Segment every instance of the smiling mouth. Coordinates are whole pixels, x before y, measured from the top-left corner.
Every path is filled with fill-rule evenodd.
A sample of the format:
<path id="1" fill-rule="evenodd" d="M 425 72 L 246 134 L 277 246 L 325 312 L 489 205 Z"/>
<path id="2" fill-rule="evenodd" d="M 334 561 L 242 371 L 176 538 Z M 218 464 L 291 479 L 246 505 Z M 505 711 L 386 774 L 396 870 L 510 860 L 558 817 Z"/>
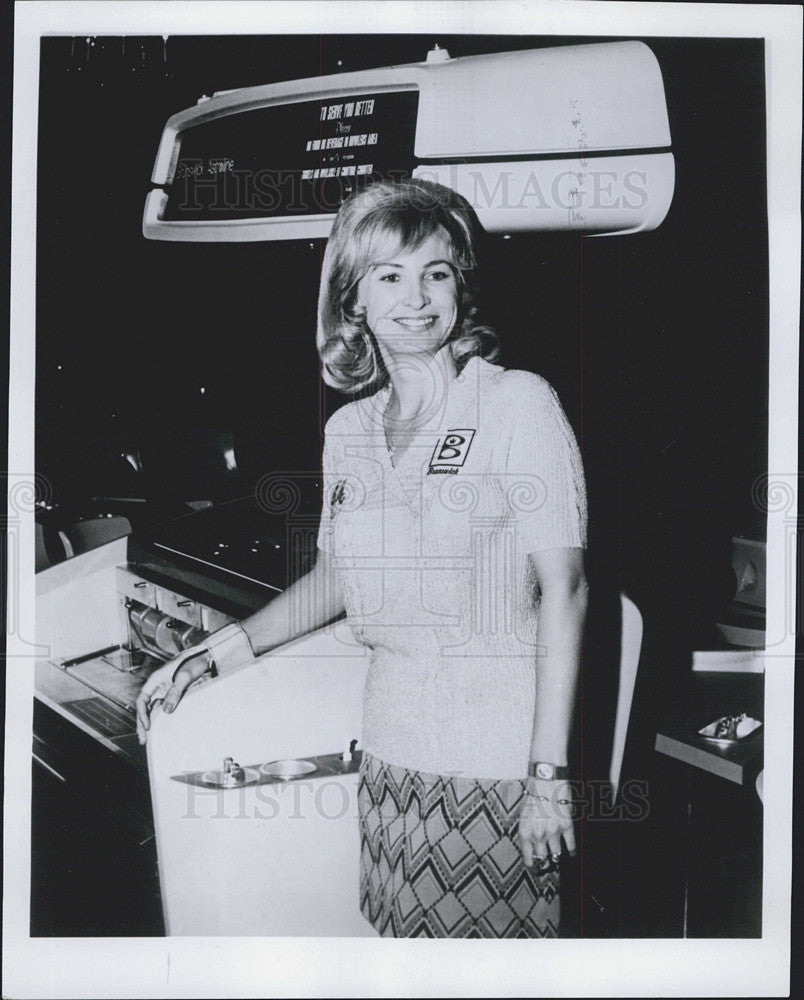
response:
<path id="1" fill-rule="evenodd" d="M 437 318 L 432 316 L 419 318 L 407 317 L 396 318 L 395 322 L 410 330 L 422 330 L 428 328 L 436 322 Z"/>

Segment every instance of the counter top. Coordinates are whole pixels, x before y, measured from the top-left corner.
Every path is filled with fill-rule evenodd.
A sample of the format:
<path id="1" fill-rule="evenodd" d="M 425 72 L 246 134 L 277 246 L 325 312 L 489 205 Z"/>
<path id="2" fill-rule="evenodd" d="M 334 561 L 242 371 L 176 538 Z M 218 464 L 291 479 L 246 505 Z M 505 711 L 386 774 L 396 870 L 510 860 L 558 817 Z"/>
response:
<path id="1" fill-rule="evenodd" d="M 656 734 L 655 750 L 678 760 L 741 785 L 753 783 L 762 767 L 764 743 L 764 726 L 739 742 L 725 747 L 698 735 L 698 730 L 721 716 L 744 712 L 760 721 L 764 721 L 764 674 L 696 671 L 679 691 L 678 696 L 668 708 L 666 719 Z"/>

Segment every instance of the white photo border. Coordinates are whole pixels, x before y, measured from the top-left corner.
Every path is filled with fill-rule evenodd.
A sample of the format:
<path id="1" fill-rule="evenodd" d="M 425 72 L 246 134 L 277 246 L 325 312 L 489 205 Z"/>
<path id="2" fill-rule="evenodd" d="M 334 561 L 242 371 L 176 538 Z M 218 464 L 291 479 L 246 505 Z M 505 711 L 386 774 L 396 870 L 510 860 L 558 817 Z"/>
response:
<path id="1" fill-rule="evenodd" d="M 786 543 L 796 511 L 800 246 L 801 59 L 802 7 L 692 3 L 527 2 L 359 2 L 160 2 L 76 3 L 18 2 L 15 11 L 13 139 L 9 481 L 33 482 L 34 425 L 36 176 L 39 54 L 42 35 L 364 33 L 383 32 L 765 38 L 766 65 L 769 248 L 770 258 L 770 365 L 769 484 L 792 492 L 792 508 L 769 511 L 767 635 L 781 637 L 767 660 L 765 700 L 767 719 L 765 742 L 764 937 L 754 940 L 552 940 L 533 945 L 518 941 L 482 942 L 275 938 L 39 939 L 29 937 L 30 804 L 30 748 L 34 673 L 24 637 L 34 635 L 35 579 L 32 571 L 8 580 L 19 614 L 8 640 L 5 800 L 4 995 L 15 997 L 135 997 L 358 996 L 703 996 L 787 996 L 790 956 L 793 688 L 795 637 L 786 621 L 795 602 L 795 572 Z M 33 515 L 27 517 L 17 533 L 19 566 L 34 567 Z"/>

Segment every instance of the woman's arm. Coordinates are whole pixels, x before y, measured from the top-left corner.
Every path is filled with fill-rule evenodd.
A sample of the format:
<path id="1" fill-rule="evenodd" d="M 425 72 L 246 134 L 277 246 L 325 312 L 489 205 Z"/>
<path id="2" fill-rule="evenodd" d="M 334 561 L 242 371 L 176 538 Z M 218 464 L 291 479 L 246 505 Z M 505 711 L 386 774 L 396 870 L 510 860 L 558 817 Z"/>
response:
<path id="1" fill-rule="evenodd" d="M 536 700 L 530 759 L 560 765 L 567 765 L 568 744 L 581 657 L 583 635 L 587 606 L 587 585 L 583 567 L 583 550 L 579 548 L 555 548 L 531 553 L 541 592 L 538 635 L 540 651 L 536 665 Z M 576 853 L 571 807 L 572 787 L 565 781 L 530 778 L 519 824 L 520 843 L 525 864 L 530 867 L 534 858 L 543 859 L 550 853 L 556 860 L 562 849 L 562 837 L 570 854 Z"/>
<path id="2" fill-rule="evenodd" d="M 256 656 L 316 629 L 342 614 L 345 610 L 340 584 L 330 555 L 319 548 L 315 565 L 308 573 L 301 577 L 263 608 L 239 623 L 247 635 Z"/>
<path id="3" fill-rule="evenodd" d="M 344 611 L 340 586 L 330 555 L 319 549 L 315 567 L 294 583 L 262 609 L 240 623 L 240 629 L 235 625 L 228 626 L 209 637 L 207 643 L 233 629 L 234 637 L 226 640 L 234 643 L 235 663 L 247 662 L 251 653 L 258 655 L 324 625 Z M 150 712 L 154 703 L 161 700 L 166 714 L 173 712 L 189 686 L 209 670 L 212 659 L 221 668 L 220 646 L 217 651 L 202 642 L 153 672 L 140 690 L 136 703 L 138 737 L 141 743 L 145 743 L 150 725 Z"/>
<path id="4" fill-rule="evenodd" d="M 530 554 L 537 576 L 541 593 L 538 632 L 539 654 L 536 665 L 536 704 L 531 749 L 531 760 L 566 765 L 575 694 L 580 665 L 583 634 L 587 607 L 587 586 L 583 565 L 583 550 L 576 548 L 544 550 Z"/>

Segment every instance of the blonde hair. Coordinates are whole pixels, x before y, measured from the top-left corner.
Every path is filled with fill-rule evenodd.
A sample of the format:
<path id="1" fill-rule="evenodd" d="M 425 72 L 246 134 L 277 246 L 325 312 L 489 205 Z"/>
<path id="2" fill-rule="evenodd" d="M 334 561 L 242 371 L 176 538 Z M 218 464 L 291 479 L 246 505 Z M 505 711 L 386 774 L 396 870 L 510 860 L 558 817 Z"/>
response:
<path id="1" fill-rule="evenodd" d="M 493 361 L 499 354 L 498 338 L 490 328 L 474 324 L 475 306 L 476 245 L 480 226 L 472 207 L 464 197 L 439 183 L 410 178 L 399 182 L 379 181 L 360 189 L 343 202 L 333 225 L 323 260 L 319 294 L 316 344 L 322 364 L 322 377 L 327 384 L 346 393 L 356 393 L 369 386 L 379 388 L 389 380 L 379 350 L 357 302 L 357 284 L 377 260 L 378 251 L 395 241 L 396 252 L 417 250 L 429 237 L 443 230 L 449 239 L 460 290 L 458 319 L 448 341 L 455 365 L 459 372 L 473 354 Z"/>

